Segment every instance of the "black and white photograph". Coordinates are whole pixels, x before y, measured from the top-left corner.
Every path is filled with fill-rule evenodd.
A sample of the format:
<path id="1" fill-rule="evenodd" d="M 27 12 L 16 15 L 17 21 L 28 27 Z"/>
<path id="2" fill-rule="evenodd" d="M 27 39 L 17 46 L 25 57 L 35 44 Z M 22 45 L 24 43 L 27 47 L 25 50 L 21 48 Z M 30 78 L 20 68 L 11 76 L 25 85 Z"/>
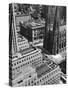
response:
<path id="1" fill-rule="evenodd" d="M 66 23 L 67 18 L 66 13 L 67 8 L 66 6 L 50 5 L 44 4 L 46 5 L 40 4 L 36 4 L 14 3 L 10 3 L 9 6 L 9 43 L 9 85 L 13 87 L 35 86 L 44 85 L 49 85 L 66 84 L 67 82 L 67 71 L 66 67 L 67 59 L 67 52 L 66 46 L 67 48 L 66 40 L 67 42 L 66 35 L 67 32 Z"/>

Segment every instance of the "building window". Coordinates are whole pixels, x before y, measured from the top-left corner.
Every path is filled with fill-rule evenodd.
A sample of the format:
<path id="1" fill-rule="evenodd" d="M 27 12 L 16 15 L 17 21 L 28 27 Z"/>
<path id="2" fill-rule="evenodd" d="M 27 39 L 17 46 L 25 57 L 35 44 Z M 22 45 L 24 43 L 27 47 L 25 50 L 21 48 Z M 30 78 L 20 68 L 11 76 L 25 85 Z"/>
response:
<path id="1" fill-rule="evenodd" d="M 23 82 L 23 80 L 21 80 L 17 83 L 19 83 Z"/>
<path id="2" fill-rule="evenodd" d="M 23 60 L 26 61 L 26 59 Z"/>
<path id="3" fill-rule="evenodd" d="M 18 62 L 17 63 L 18 65 Z"/>
<path id="4" fill-rule="evenodd" d="M 14 67 L 13 70 L 15 70 Z"/>
<path id="5" fill-rule="evenodd" d="M 24 85 L 27 86 L 27 84 Z"/>
<path id="6" fill-rule="evenodd" d="M 41 83 L 41 78 L 40 81 Z"/>
<path id="7" fill-rule="evenodd" d="M 26 65 L 28 64 L 27 62 Z"/>
<path id="8" fill-rule="evenodd" d="M 48 79 L 48 74 L 47 77 Z"/>
<path id="9" fill-rule="evenodd" d="M 66 46 L 66 42 L 64 42 L 64 48 Z"/>
<path id="10" fill-rule="evenodd" d="M 33 84 L 36 85 L 36 83 Z"/>
<path id="11" fill-rule="evenodd" d="M 37 81 L 37 84 L 39 84 L 39 81 Z"/>
<path id="12" fill-rule="evenodd" d="M 21 63 L 21 61 L 18 62 Z"/>
<path id="13" fill-rule="evenodd" d="M 20 68 L 19 65 L 18 68 Z"/>
<path id="14" fill-rule="evenodd" d="M 29 75 L 29 79 L 31 76 L 32 75 Z"/>
<path id="15" fill-rule="evenodd" d="M 36 36 L 36 33 L 33 35 Z"/>
<path id="16" fill-rule="evenodd" d="M 31 61 L 30 62 L 31 64 Z"/>
<path id="17" fill-rule="evenodd" d="M 14 65 L 12 64 L 11 64 L 12 66 Z"/>
<path id="18" fill-rule="evenodd" d="M 59 49 L 61 49 L 61 44 L 59 44 Z"/>
<path id="19" fill-rule="evenodd" d="M 16 66 L 16 63 L 13 64 Z"/>
<path id="20" fill-rule="evenodd" d="M 22 61 L 23 63 L 23 60 Z"/>
<path id="21" fill-rule="evenodd" d="M 45 82 L 42 84 L 45 85 Z"/>
<path id="22" fill-rule="evenodd" d="M 63 42 L 62 44 L 62 49 L 63 47 Z"/>
<path id="23" fill-rule="evenodd" d="M 33 83 L 33 81 L 30 82 Z"/>
<path id="24" fill-rule="evenodd" d="M 45 78 L 46 80 L 46 75 Z"/>
<path id="25" fill-rule="evenodd" d="M 16 68 L 17 70 L 17 67 Z"/>
<path id="26" fill-rule="evenodd" d="M 27 84 L 30 85 L 30 82 Z"/>
<path id="27" fill-rule="evenodd" d="M 32 59 L 32 56 L 31 57 Z"/>
<path id="28" fill-rule="evenodd" d="M 30 56 L 29 59 L 30 61 Z"/>
<path id="29" fill-rule="evenodd" d="M 29 62 L 28 63 L 29 65 Z"/>
<path id="30" fill-rule="evenodd" d="M 34 78 L 34 82 L 36 79 L 37 78 Z"/>

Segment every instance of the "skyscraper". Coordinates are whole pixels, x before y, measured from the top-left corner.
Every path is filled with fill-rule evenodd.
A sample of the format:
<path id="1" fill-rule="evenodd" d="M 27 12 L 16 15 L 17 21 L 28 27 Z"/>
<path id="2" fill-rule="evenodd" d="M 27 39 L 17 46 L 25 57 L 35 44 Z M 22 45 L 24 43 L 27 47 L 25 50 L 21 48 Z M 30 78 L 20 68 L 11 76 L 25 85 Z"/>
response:
<path id="1" fill-rule="evenodd" d="M 47 50 L 48 50 L 48 52 L 52 54 L 56 54 L 59 53 L 59 35 L 60 29 L 59 28 L 61 25 L 61 21 L 64 16 L 65 15 L 62 15 L 64 10 L 63 9 L 65 8 L 58 6 L 59 7 L 55 6 L 50 6 L 46 8 L 47 13 L 46 14 L 45 21 L 46 19 L 45 28 L 45 32 L 44 39 L 44 43 L 43 47 Z M 61 13 L 62 13 L 62 14 L 61 15 Z M 63 22 L 64 22 L 64 21 L 63 20 Z M 66 35 L 65 36 L 66 38 Z"/>

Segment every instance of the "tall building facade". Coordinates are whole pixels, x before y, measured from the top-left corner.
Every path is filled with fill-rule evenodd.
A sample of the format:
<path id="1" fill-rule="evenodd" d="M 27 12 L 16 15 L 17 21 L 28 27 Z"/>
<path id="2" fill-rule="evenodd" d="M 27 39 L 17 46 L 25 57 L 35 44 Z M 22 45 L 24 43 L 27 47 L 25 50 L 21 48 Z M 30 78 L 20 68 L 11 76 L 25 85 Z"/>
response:
<path id="1" fill-rule="evenodd" d="M 10 22 L 9 27 L 9 53 L 13 55 L 13 54 L 17 53 L 20 49 L 24 49 L 29 48 L 28 41 L 27 39 L 23 37 L 24 38 L 20 37 L 18 36 L 20 36 L 19 31 L 20 33 L 20 28 L 19 23 L 20 21 L 24 22 L 29 20 L 30 18 L 31 20 L 31 16 L 28 14 L 22 14 L 19 12 L 18 11 L 19 7 L 17 5 L 19 4 L 12 3 L 14 4 L 10 4 L 9 7 L 9 24 Z"/>
<path id="2" fill-rule="evenodd" d="M 47 13 L 45 19 L 46 20 L 45 29 L 44 42 L 44 43 L 43 47 L 48 50 L 48 52 L 52 54 L 56 54 L 60 53 L 61 49 L 60 51 L 60 40 L 59 42 L 60 36 L 60 32 L 62 35 L 61 36 L 61 37 L 66 39 L 66 34 L 65 34 L 61 33 L 62 32 L 61 31 L 65 33 L 66 33 L 66 23 L 64 23 L 65 21 L 66 16 L 65 19 L 63 15 L 62 17 L 60 13 L 64 12 L 63 11 L 62 7 L 58 6 L 60 7 L 55 6 L 51 7 L 53 6 L 50 6 L 46 8 Z M 65 42 L 63 38 L 62 42 L 64 43 Z M 66 47 L 66 45 L 62 47 L 62 48 Z M 61 23 L 62 21 L 62 25 Z"/>

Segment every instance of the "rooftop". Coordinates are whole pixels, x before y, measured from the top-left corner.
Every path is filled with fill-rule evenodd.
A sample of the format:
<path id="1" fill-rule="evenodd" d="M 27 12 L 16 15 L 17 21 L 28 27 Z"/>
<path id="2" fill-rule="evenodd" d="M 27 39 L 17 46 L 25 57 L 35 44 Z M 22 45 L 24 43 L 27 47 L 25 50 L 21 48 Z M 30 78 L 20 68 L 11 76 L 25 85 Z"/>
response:
<path id="1" fill-rule="evenodd" d="M 18 36 L 18 42 L 26 41 L 27 39 L 26 38 L 22 36 Z"/>
<path id="2" fill-rule="evenodd" d="M 23 55 L 31 52 L 37 49 L 34 47 L 30 47 L 24 50 L 22 50 L 19 52 Z"/>
<path id="3" fill-rule="evenodd" d="M 44 75 L 48 73 L 54 69 L 54 67 L 55 69 L 57 65 L 55 63 L 51 63 L 51 61 L 49 62 L 49 61 L 36 68 L 36 71 L 39 79 L 42 75 Z"/>
<path id="4" fill-rule="evenodd" d="M 37 23 L 33 22 L 31 23 L 29 23 L 28 27 L 32 29 L 43 27 L 45 27 L 45 25 L 41 23 Z"/>
<path id="5" fill-rule="evenodd" d="M 44 21 L 37 22 L 33 21 L 29 21 L 29 22 L 22 23 L 21 21 L 21 23 L 25 28 L 28 27 L 32 29 L 43 27 L 45 27 L 45 25 Z"/>
<path id="6" fill-rule="evenodd" d="M 26 57 L 26 53 L 27 54 L 29 55 L 33 53 L 29 53 L 37 50 L 35 47 L 30 47 L 24 50 L 19 51 L 16 56 L 11 60 L 13 61 L 18 60 L 24 57 Z"/>
<path id="7" fill-rule="evenodd" d="M 28 78 L 29 74 L 33 73 L 31 74 L 36 73 L 35 70 L 36 69 L 31 66 L 28 66 L 23 68 L 21 73 L 19 74 L 21 75 L 16 76 L 18 77 L 13 79 L 15 80 L 19 80 L 17 79 L 22 78 L 23 80 L 27 78 Z"/>

